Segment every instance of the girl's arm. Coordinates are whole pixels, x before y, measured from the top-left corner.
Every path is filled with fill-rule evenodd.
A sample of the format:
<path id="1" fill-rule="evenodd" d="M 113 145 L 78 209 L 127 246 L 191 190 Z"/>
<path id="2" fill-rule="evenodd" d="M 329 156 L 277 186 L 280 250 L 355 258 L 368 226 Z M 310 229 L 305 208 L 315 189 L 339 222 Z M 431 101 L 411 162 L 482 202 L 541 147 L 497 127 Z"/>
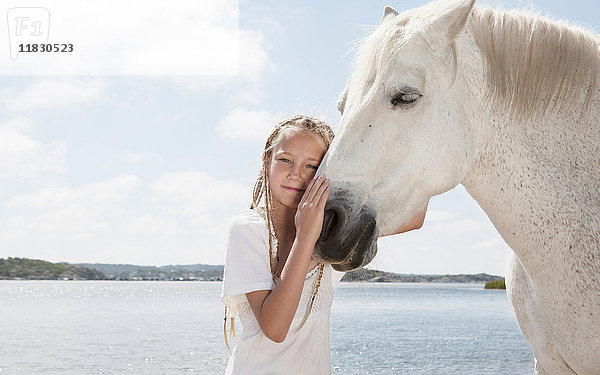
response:
<path id="1" fill-rule="evenodd" d="M 300 300 L 307 270 L 311 259 L 313 250 L 322 228 L 324 208 L 329 192 L 327 188 L 329 182 L 324 175 L 311 181 L 298 206 L 295 218 L 296 236 L 278 282 L 273 290 L 261 290 L 245 294 L 250 306 L 264 334 L 271 340 L 279 343 L 284 341 L 292 322 Z"/>

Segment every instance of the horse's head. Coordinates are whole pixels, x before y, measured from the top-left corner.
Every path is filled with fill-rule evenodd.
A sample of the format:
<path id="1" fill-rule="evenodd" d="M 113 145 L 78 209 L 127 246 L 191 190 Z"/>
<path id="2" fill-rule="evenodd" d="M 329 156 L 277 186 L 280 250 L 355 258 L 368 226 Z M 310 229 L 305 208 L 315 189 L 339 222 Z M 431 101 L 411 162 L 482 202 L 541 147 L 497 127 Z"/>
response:
<path id="1" fill-rule="evenodd" d="M 473 4 L 472 0 L 450 2 L 446 0 L 400 14 L 387 6 L 380 25 L 364 42 L 357 54 L 354 69 L 338 104 L 342 117 L 338 134 L 322 162 L 319 173 L 325 172 L 332 182 L 331 193 L 326 205 L 323 231 L 313 254 L 319 261 L 331 263 L 336 270 L 349 270 L 366 265 L 376 254 L 378 236 L 396 233 L 412 216 L 425 208 L 429 198 L 455 187 L 467 173 L 473 159 L 475 143 L 471 128 L 472 119 L 463 110 L 470 103 L 465 103 L 462 76 L 457 74 L 455 39 L 464 28 Z"/>

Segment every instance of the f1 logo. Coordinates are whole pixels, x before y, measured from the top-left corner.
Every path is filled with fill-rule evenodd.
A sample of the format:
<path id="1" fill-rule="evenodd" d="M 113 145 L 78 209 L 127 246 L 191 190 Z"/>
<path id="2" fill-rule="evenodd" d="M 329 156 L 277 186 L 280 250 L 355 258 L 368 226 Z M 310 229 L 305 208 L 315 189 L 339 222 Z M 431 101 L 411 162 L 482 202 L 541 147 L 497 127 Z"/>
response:
<path id="1" fill-rule="evenodd" d="M 15 60 L 18 56 L 20 50 L 20 45 L 27 44 L 38 44 L 47 43 L 49 36 L 49 32 L 50 14 L 48 9 L 40 7 L 17 7 L 9 9 L 7 14 L 11 59 Z"/>

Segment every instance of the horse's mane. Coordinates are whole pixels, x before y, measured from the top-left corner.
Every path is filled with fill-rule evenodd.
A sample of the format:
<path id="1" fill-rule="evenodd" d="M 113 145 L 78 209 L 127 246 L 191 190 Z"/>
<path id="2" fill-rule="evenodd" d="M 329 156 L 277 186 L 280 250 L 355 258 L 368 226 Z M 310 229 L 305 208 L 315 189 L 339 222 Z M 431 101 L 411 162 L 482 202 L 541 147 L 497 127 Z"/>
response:
<path id="1" fill-rule="evenodd" d="M 585 29 L 568 25 L 563 21 L 553 21 L 532 12 L 512 10 L 508 11 L 496 10 L 486 7 L 475 7 L 471 13 L 468 25 L 473 36 L 485 59 L 488 95 L 494 104 L 509 111 L 513 116 L 524 119 L 530 118 L 536 111 L 541 109 L 540 116 L 546 112 L 551 104 L 558 104 L 550 110 L 569 108 L 583 102 L 583 107 L 577 110 L 586 112 L 596 89 L 597 79 L 600 69 L 600 49 L 598 37 Z"/>
<path id="2" fill-rule="evenodd" d="M 572 26 L 563 21 L 553 21 L 530 11 L 511 10 L 507 11 L 475 6 L 470 15 L 467 26 L 483 55 L 487 79 L 488 98 L 494 107 L 505 110 L 516 118 L 529 119 L 535 114 L 543 115 L 548 111 L 558 111 L 584 103 L 577 111 L 586 112 L 594 94 L 600 69 L 600 37 L 583 28 Z M 354 63 L 355 69 L 348 83 L 362 86 L 363 100 L 370 94 L 373 78 L 386 69 L 394 54 L 399 53 L 408 39 L 418 35 L 424 36 L 427 43 L 427 23 L 441 11 L 439 1 L 401 14 L 377 28 L 372 35 L 376 37 L 360 41 Z M 450 52 L 455 68 L 457 59 L 456 46 L 453 41 Z"/>

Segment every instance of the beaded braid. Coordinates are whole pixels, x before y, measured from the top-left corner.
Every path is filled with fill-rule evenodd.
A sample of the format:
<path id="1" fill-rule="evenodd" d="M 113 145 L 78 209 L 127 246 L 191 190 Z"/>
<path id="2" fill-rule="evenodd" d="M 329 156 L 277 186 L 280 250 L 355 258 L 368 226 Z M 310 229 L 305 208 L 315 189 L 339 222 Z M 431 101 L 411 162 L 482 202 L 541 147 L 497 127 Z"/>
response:
<path id="1" fill-rule="evenodd" d="M 262 167 L 254 186 L 252 201 L 250 208 L 260 210 L 260 204 L 263 197 L 265 202 L 264 215 L 269 236 L 269 249 L 270 267 L 274 282 L 276 278 L 275 271 L 275 261 L 279 263 L 279 248 L 278 243 L 273 250 L 273 238 L 277 239 L 272 218 L 272 198 L 269 186 L 269 182 L 268 173 L 271 161 L 271 152 L 280 140 L 284 130 L 291 129 L 297 129 L 320 135 L 325 145 L 325 148 L 328 149 L 335 135 L 329 125 L 322 121 L 317 119 L 302 115 L 297 115 L 289 119 L 282 121 L 274 128 L 266 141 L 264 151 L 261 158 Z M 317 282 L 307 313 L 300 325 L 294 332 L 297 332 L 305 323 L 312 309 L 314 301 L 318 292 L 323 274 L 324 264 L 321 264 Z M 225 308 L 224 329 L 225 340 L 227 348 L 229 349 L 226 326 L 227 316 L 227 308 Z M 235 338 L 234 318 L 232 316 L 229 337 L 233 333 Z"/>
<path id="2" fill-rule="evenodd" d="M 323 274 L 324 268 L 324 264 L 320 264 L 319 275 L 317 281 L 317 283 L 314 290 L 308 310 L 300 325 L 294 332 L 295 333 L 299 331 L 303 326 L 307 320 L 309 315 L 312 310 L 313 304 L 320 286 L 321 281 Z"/>

